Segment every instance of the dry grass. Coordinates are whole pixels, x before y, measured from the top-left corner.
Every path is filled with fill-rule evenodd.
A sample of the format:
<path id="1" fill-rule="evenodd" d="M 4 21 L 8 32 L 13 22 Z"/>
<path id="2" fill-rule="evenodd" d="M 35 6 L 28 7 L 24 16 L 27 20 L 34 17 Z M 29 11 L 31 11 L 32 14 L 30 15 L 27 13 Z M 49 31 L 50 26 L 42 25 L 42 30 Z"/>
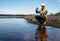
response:
<path id="1" fill-rule="evenodd" d="M 54 20 L 53 21 L 51 17 L 50 20 L 48 20 L 46 25 L 58 27 L 60 27 L 60 20 L 56 19 Z M 36 24 L 39 22 L 33 17 L 35 16 L 26 16 L 25 19 L 27 19 L 28 22 Z"/>

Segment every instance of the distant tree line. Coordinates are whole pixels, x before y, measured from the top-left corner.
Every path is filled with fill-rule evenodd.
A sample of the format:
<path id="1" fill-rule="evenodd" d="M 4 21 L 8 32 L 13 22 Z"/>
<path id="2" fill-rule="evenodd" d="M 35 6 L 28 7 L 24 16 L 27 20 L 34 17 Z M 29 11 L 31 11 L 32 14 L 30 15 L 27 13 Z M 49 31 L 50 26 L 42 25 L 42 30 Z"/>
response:
<path id="1" fill-rule="evenodd" d="M 56 15 L 60 15 L 60 11 L 55 14 Z"/>
<path id="2" fill-rule="evenodd" d="M 54 13 L 49 14 L 52 15 L 60 15 L 60 11 L 54 14 Z"/>
<path id="3" fill-rule="evenodd" d="M 17 15 L 11 14 L 0 14 L 0 16 L 26 16 L 28 15 L 20 14 L 15 14 Z"/>

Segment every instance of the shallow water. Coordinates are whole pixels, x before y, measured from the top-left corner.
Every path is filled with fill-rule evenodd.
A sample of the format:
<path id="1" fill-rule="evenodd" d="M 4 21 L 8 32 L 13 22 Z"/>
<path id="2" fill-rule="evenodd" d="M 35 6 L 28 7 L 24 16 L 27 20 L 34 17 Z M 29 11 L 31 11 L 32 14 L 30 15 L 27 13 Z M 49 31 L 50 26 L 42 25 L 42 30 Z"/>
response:
<path id="1" fill-rule="evenodd" d="M 22 18 L 3 18 L 3 19 L 0 19 L 0 41 L 37 41 L 37 40 L 41 40 L 41 37 L 40 36 L 42 36 L 44 38 L 44 35 L 48 37 L 45 38 L 47 41 L 60 41 L 60 29 L 59 28 L 51 27 L 51 26 L 45 26 L 44 32 L 43 33 L 41 33 L 41 29 L 38 29 L 39 27 L 38 25 L 29 23 L 25 19 Z M 38 39 L 36 37 L 38 37 Z M 43 29 L 43 28 L 42 29 Z M 36 34 L 37 34 L 37 35 Z M 42 35 L 41 35 L 42 34 Z"/>

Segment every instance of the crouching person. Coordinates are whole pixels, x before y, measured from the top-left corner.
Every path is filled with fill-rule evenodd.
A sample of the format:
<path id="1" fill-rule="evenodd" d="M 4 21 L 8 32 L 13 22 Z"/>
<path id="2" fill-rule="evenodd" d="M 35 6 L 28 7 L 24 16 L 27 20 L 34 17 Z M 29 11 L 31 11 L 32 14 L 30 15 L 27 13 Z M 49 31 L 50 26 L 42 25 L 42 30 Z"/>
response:
<path id="1" fill-rule="evenodd" d="M 39 8 L 36 8 L 36 13 L 40 15 L 36 15 L 35 18 L 38 20 L 39 24 L 46 24 L 47 19 L 48 21 L 48 16 L 47 15 L 48 11 L 45 7 L 45 4 L 41 4 L 41 9 L 38 11 Z"/>

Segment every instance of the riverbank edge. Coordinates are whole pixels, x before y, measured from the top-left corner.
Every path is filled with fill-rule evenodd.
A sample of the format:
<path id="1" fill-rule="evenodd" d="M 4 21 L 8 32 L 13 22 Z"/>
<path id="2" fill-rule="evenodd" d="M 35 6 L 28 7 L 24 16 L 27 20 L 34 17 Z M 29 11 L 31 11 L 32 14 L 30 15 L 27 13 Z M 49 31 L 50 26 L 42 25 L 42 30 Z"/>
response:
<path id="1" fill-rule="evenodd" d="M 48 20 L 46 25 L 44 26 L 51 26 L 55 27 L 60 28 L 60 20 Z M 35 16 L 27 16 L 25 17 L 24 17 L 29 23 L 38 24 L 38 21 L 33 17 Z M 58 21 L 59 21 L 59 22 L 58 23 Z"/>

